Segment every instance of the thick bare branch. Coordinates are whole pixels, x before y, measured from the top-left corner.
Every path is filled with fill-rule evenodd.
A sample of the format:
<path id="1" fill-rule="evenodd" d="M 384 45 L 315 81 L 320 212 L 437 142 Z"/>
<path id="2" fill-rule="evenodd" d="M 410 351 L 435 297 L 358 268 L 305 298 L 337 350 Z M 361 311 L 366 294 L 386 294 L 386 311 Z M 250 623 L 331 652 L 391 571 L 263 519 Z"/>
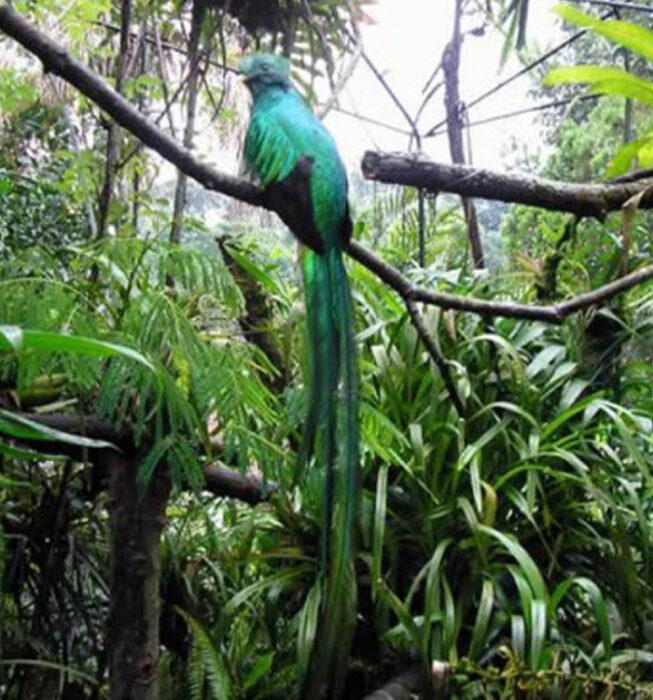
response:
<path id="1" fill-rule="evenodd" d="M 364 154 L 362 165 L 363 174 L 367 179 L 422 188 L 434 192 L 443 192 L 528 205 L 602 219 L 611 211 L 619 210 L 626 201 L 649 185 L 653 184 L 653 178 L 634 182 L 595 184 L 581 184 L 562 182 L 518 173 L 502 173 L 460 165 L 449 165 L 435 162 L 420 154 L 398 153 L 386 153 L 369 151 Z M 640 208 L 653 208 L 653 189 L 641 202 Z"/>
<path id="2" fill-rule="evenodd" d="M 78 445 L 54 441 L 21 441 L 34 449 L 51 454 L 62 454 L 77 460 L 99 461 L 100 465 L 106 461 L 108 453 L 119 454 L 119 450 L 126 454 L 128 459 L 133 460 L 139 451 L 136 447 L 130 430 L 126 428 L 121 430 L 116 429 L 111 423 L 93 415 L 88 416 L 72 414 L 48 414 L 22 413 L 17 415 L 58 431 L 112 443 L 118 450 L 104 448 L 89 450 Z M 231 497 L 252 505 L 265 501 L 276 488 L 275 484 L 271 482 L 267 483 L 252 474 L 244 475 L 234 470 L 215 464 L 205 466 L 205 490 L 219 497 Z"/>

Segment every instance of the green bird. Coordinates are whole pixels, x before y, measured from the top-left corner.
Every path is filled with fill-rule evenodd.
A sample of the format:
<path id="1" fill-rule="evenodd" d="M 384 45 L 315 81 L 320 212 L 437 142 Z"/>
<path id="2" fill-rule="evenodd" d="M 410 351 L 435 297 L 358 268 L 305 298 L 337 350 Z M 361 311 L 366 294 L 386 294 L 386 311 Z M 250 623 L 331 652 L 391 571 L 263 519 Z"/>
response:
<path id="1" fill-rule="evenodd" d="M 289 61 L 275 55 L 254 55 L 243 59 L 239 69 L 253 97 L 251 116 L 244 149 L 245 163 L 266 190 L 281 190 L 301 214 L 294 218 L 302 222 L 293 233 L 302 245 L 302 259 L 309 355 L 309 383 L 308 408 L 298 463 L 304 467 L 312 454 L 323 465 L 326 477 L 323 539 L 321 559 L 324 588 L 314 645 L 302 697 L 319 698 L 327 692 L 337 698 L 342 690 L 356 617 L 355 534 L 357 519 L 359 453 L 358 440 L 357 374 L 349 284 L 343 261 L 343 249 L 348 245 L 352 231 L 349 209 L 346 172 L 332 137 L 291 85 Z"/>

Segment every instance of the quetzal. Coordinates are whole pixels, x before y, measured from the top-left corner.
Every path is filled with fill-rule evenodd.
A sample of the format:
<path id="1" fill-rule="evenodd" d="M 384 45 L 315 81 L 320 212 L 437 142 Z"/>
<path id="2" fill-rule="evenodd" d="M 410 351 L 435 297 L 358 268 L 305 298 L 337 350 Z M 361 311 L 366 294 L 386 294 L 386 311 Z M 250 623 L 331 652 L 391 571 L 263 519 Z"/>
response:
<path id="1" fill-rule="evenodd" d="M 301 249 L 309 355 L 309 383 L 308 408 L 299 460 L 300 465 L 307 464 L 312 453 L 325 470 L 325 499 L 322 556 L 323 593 L 313 651 L 304 687 L 303 698 L 321 698 L 327 688 L 334 698 L 341 692 L 356 618 L 356 585 L 354 565 L 358 491 L 358 460 L 357 374 L 351 301 L 347 276 L 343 261 L 343 250 L 350 240 L 352 228 L 349 210 L 346 172 L 332 137 L 291 85 L 289 61 L 274 55 L 255 55 L 245 58 L 240 65 L 240 71 L 252 95 L 253 102 L 244 151 L 246 164 L 266 190 L 281 189 L 302 214 L 298 219 L 303 222 L 292 232 L 303 245 Z"/>

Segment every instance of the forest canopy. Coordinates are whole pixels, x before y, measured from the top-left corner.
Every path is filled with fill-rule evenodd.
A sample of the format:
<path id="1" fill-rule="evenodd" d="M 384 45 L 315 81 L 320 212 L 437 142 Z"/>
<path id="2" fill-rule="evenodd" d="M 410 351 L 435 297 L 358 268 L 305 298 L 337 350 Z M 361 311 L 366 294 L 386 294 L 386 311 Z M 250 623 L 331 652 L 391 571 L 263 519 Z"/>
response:
<path id="1" fill-rule="evenodd" d="M 630 2 L 549 3 L 556 32 L 542 37 L 530 0 L 451 0 L 441 3 L 448 34 L 419 73 L 430 76 L 410 102 L 392 69 L 405 36 L 380 56 L 366 48 L 378 14 L 392 0 L 26 0 L 0 1 L 0 696 L 10 699 L 343 698 L 648 698 L 653 691 L 653 8 Z M 332 173 L 324 207 L 321 195 L 322 151 L 304 153 L 297 133 L 256 130 L 247 85 L 261 76 L 242 59 L 262 52 L 282 74 L 283 93 L 331 128 L 336 114 L 371 136 L 361 163 L 322 135 Z M 484 123 L 506 124 L 524 112 L 532 117 L 525 135 L 515 130 L 501 165 L 480 168 L 473 159 Z M 480 93 L 469 92 L 463 70 L 473 46 L 495 47 L 497 80 Z M 523 109 L 475 118 L 477 104 L 524 80 Z M 364 76 L 385 100 L 358 109 L 350 87 Z M 434 134 L 446 141 L 446 157 L 432 145 Z M 337 267 L 319 266 L 335 250 Z M 323 234 L 338 210 L 338 230 Z M 411 23 L 424 16 L 406 4 Z"/>

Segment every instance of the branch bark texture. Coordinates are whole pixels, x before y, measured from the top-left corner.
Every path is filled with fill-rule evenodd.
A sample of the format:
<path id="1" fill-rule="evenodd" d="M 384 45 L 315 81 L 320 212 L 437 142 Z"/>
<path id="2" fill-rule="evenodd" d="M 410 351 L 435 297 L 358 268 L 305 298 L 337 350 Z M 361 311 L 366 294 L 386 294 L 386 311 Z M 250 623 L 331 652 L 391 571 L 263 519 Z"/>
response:
<path id="1" fill-rule="evenodd" d="M 519 173 L 503 173 L 461 165 L 448 165 L 435 162 L 420 154 L 400 153 L 389 153 L 369 151 L 364 154 L 362 165 L 363 174 L 367 179 L 422 188 L 435 193 L 442 192 L 522 204 L 602 219 L 611 211 L 619 210 L 626 201 L 653 183 L 653 178 L 631 182 L 598 184 L 578 184 L 551 180 Z M 653 208 L 653 190 L 643 197 L 640 208 Z"/>
<path id="2" fill-rule="evenodd" d="M 111 559 L 111 589 L 107 636 L 112 700 L 159 700 L 159 674 L 160 552 L 160 539 L 165 520 L 165 510 L 170 491 L 170 482 L 166 469 L 156 469 L 144 491 L 137 485 L 138 461 L 131 461 L 116 453 L 105 452 L 106 468 L 109 473 L 110 523 L 112 536 Z"/>

